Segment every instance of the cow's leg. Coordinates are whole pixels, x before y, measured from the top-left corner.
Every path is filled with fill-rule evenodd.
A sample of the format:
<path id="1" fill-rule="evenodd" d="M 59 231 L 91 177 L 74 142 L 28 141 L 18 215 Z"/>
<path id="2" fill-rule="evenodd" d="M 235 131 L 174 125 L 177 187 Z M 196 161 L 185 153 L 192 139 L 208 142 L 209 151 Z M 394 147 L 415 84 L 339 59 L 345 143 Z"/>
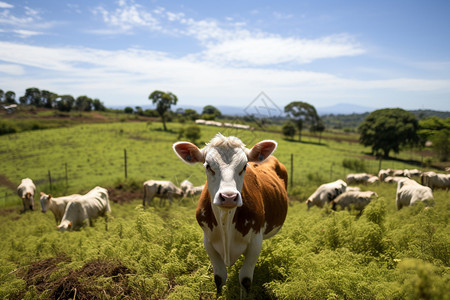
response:
<path id="1" fill-rule="evenodd" d="M 258 260 L 262 247 L 262 242 L 263 240 L 262 233 L 259 233 L 253 238 L 249 244 L 245 253 L 245 258 L 239 274 L 239 279 L 242 289 L 243 287 L 248 295 L 250 288 L 253 278 L 254 269 Z"/>
<path id="2" fill-rule="evenodd" d="M 221 294 L 222 288 L 226 281 L 227 277 L 227 270 L 225 264 L 223 260 L 219 254 L 213 247 L 208 240 L 208 239 L 205 234 L 204 237 L 204 245 L 207 253 L 213 266 L 214 277 L 215 285 L 216 283 L 217 294 Z"/>

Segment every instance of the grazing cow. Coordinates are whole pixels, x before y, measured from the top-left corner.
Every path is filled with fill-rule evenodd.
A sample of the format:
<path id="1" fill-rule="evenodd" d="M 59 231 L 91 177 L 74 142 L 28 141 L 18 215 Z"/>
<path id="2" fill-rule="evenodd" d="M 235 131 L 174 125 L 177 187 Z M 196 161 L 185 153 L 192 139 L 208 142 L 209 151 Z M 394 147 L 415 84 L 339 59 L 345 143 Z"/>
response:
<path id="1" fill-rule="evenodd" d="M 186 191 L 186 196 L 193 196 L 200 195 L 202 192 L 204 188 L 204 185 L 200 186 L 198 186 L 190 188 Z"/>
<path id="2" fill-rule="evenodd" d="M 48 209 L 53 212 L 55 218 L 56 224 L 60 223 L 64 215 L 67 204 L 71 201 L 75 201 L 81 198 L 82 195 L 76 194 L 60 197 L 53 197 L 49 194 L 46 194 L 42 192 L 40 194 L 41 212 L 46 213 Z"/>
<path id="3" fill-rule="evenodd" d="M 370 191 L 363 191 L 365 192 L 357 191 L 347 191 L 340 195 L 331 201 L 332 209 L 336 210 L 337 205 L 341 207 L 341 209 L 347 208 L 349 210 L 353 209 L 358 210 L 361 212 L 371 201 L 373 197 L 378 197 L 377 193 Z"/>
<path id="4" fill-rule="evenodd" d="M 389 176 L 385 178 L 384 182 L 389 183 L 393 183 L 395 184 L 404 179 L 408 177 L 391 176 Z"/>
<path id="5" fill-rule="evenodd" d="M 150 204 L 155 196 L 160 198 L 160 206 L 165 199 L 169 199 L 170 204 L 172 204 L 174 198 L 182 198 L 185 194 L 183 191 L 170 181 L 161 181 L 149 180 L 143 183 L 144 191 L 143 206 Z"/>
<path id="6" fill-rule="evenodd" d="M 346 188 L 346 192 L 357 192 L 361 191 L 360 187 L 356 187 L 348 186 Z"/>
<path id="7" fill-rule="evenodd" d="M 343 180 L 339 179 L 339 180 L 332 182 L 320 185 L 312 195 L 307 199 L 305 203 L 306 203 L 309 210 L 311 206 L 315 205 L 321 208 L 334 199 L 339 195 L 346 191 L 347 185 Z"/>
<path id="8" fill-rule="evenodd" d="M 26 178 L 21 180 L 21 184 L 17 187 L 18 196 L 22 199 L 23 206 L 24 208 L 23 212 L 29 210 L 33 211 L 34 209 L 34 196 L 36 188 L 33 182 L 30 178 Z"/>
<path id="9" fill-rule="evenodd" d="M 92 226 L 92 220 L 97 218 L 99 216 L 103 216 L 107 217 L 107 213 L 111 212 L 109 201 L 108 191 L 104 188 L 97 186 L 86 194 L 74 201 L 70 201 L 67 205 L 61 222 L 57 227 L 62 232 L 69 230 L 77 230 L 86 224 Z"/>
<path id="10" fill-rule="evenodd" d="M 372 184 L 379 183 L 380 181 L 380 179 L 376 176 L 371 176 L 367 181 L 368 184 Z"/>
<path id="11" fill-rule="evenodd" d="M 378 179 L 379 177 L 380 181 L 384 182 L 387 177 L 392 175 L 393 174 L 393 170 L 389 169 L 381 169 L 378 174 Z"/>
<path id="12" fill-rule="evenodd" d="M 181 191 L 182 189 L 184 193 L 185 192 L 189 189 L 193 188 L 195 186 L 188 180 L 184 180 L 180 185 Z"/>
<path id="13" fill-rule="evenodd" d="M 445 189 L 448 191 L 450 188 L 450 174 L 443 174 L 437 173 L 430 171 L 432 172 L 424 172 L 421 176 L 421 183 L 425 186 L 427 186 L 434 190 L 437 189 Z"/>
<path id="14" fill-rule="evenodd" d="M 190 181 L 186 180 L 184 180 L 180 185 L 181 191 L 182 189 L 186 196 L 191 196 L 200 195 L 204 187 L 204 185 L 195 187 Z"/>
<path id="15" fill-rule="evenodd" d="M 367 183 L 370 178 L 375 176 L 367 173 L 357 173 L 355 174 L 349 174 L 346 176 L 346 180 L 347 184 L 356 184 L 363 183 L 363 184 Z"/>
<path id="16" fill-rule="evenodd" d="M 431 201 L 434 199 L 433 194 L 431 188 L 421 185 L 414 180 L 409 179 L 405 178 L 399 181 L 397 185 L 396 200 L 397 209 L 400 210 L 404 206 L 410 206 L 414 205 L 419 202 L 424 202 L 427 206 L 431 205 Z"/>
<path id="17" fill-rule="evenodd" d="M 248 293 L 252 282 L 254 269 L 261 251 L 263 239 L 270 238 L 280 230 L 286 217 L 288 205 L 287 189 L 287 170 L 275 157 L 271 156 L 277 145 L 276 141 L 264 140 L 254 145 L 252 149 L 247 149 L 240 139 L 236 137 L 225 137 L 219 133 L 202 149 L 197 148 L 194 144 L 186 142 L 178 142 L 173 145 L 173 149 L 182 160 L 188 163 L 203 163 L 206 170 L 207 180 L 197 206 L 196 218 L 204 233 L 204 246 L 212 263 L 217 293 L 220 294 L 227 277 L 227 267 L 232 266 L 243 253 L 245 257 L 239 273 L 239 281 L 243 289 Z"/>

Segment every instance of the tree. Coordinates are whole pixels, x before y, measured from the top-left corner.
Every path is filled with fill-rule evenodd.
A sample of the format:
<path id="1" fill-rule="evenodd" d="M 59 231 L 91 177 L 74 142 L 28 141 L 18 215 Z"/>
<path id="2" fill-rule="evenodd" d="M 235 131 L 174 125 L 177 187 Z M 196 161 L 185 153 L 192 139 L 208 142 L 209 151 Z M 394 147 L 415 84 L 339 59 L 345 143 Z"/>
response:
<path id="1" fill-rule="evenodd" d="M 184 116 L 189 119 L 193 121 L 199 118 L 199 114 L 193 109 L 185 109 L 184 112 Z"/>
<path id="2" fill-rule="evenodd" d="M 75 101 L 75 108 L 79 111 L 91 111 L 92 109 L 93 104 L 93 100 L 90 98 L 86 96 L 79 96 Z"/>
<path id="3" fill-rule="evenodd" d="M 96 111 L 106 111 L 106 109 L 103 103 L 98 99 L 94 99 L 92 102 L 93 109 Z"/>
<path id="4" fill-rule="evenodd" d="M 444 119 L 437 117 L 429 117 L 419 122 L 420 129 L 418 132 L 422 144 L 429 140 L 432 142 L 433 150 L 438 154 L 440 161 L 448 161 L 450 153 L 450 118 Z"/>
<path id="5" fill-rule="evenodd" d="M 311 128 L 311 132 L 318 132 L 319 134 L 319 144 L 321 143 L 321 139 L 323 131 L 325 130 L 325 126 L 321 119 L 319 119 L 319 121 L 312 127 Z"/>
<path id="6" fill-rule="evenodd" d="M 296 133 L 296 128 L 293 122 L 289 121 L 288 121 L 283 125 L 282 129 L 283 135 L 284 135 L 290 139 L 293 139 Z"/>
<path id="7" fill-rule="evenodd" d="M 368 115 L 361 125 L 357 128 L 360 135 L 360 143 L 366 146 L 372 147 L 372 154 L 379 155 L 382 151 L 385 158 L 389 157 L 390 151 L 399 152 L 401 146 L 414 145 L 418 143 L 419 139 L 417 132 L 418 130 L 418 122 L 415 116 L 411 113 L 402 109 L 398 108 L 391 109 L 387 108 L 374 111 Z"/>
<path id="8" fill-rule="evenodd" d="M 305 102 L 295 101 L 287 105 L 284 109 L 285 113 L 287 113 L 289 117 L 295 120 L 294 122 L 297 127 L 299 135 L 299 140 L 301 140 L 301 133 L 303 128 L 305 124 L 309 125 L 309 128 L 313 128 L 319 123 L 320 119 L 315 108 L 311 105 Z"/>
<path id="9" fill-rule="evenodd" d="M 216 117 L 220 117 L 222 115 L 220 111 L 220 110 L 215 107 L 211 105 L 208 105 L 203 108 L 202 115 L 208 115 L 209 119 L 210 119 L 214 120 Z M 211 117 L 212 115 L 212 119 Z"/>
<path id="10" fill-rule="evenodd" d="M 45 90 L 42 90 L 41 93 L 41 103 L 44 107 L 49 108 L 53 108 L 56 104 L 56 100 L 58 97 L 58 95 L 49 91 Z"/>
<path id="11" fill-rule="evenodd" d="M 60 95 L 56 100 L 56 106 L 59 111 L 65 112 L 69 112 L 72 110 L 75 100 L 73 96 L 69 95 Z"/>
<path id="12" fill-rule="evenodd" d="M 201 130 L 199 126 L 195 125 L 190 125 L 192 126 L 189 126 L 185 129 L 184 134 L 188 140 L 195 144 L 198 139 L 200 139 L 201 135 Z"/>
<path id="13" fill-rule="evenodd" d="M 133 112 L 133 108 L 128 106 L 124 108 L 124 112 L 127 114 L 132 114 Z"/>
<path id="14" fill-rule="evenodd" d="M 25 95 L 19 98 L 20 103 L 26 105 L 33 105 L 37 107 L 41 107 L 44 106 L 43 104 L 40 90 L 37 88 L 29 88 L 25 90 Z"/>
<path id="15" fill-rule="evenodd" d="M 7 91 L 5 95 L 4 100 L 6 104 L 16 104 L 16 96 L 15 92 L 11 91 Z"/>
<path id="16" fill-rule="evenodd" d="M 167 113 L 170 109 L 172 105 L 176 105 L 178 100 L 177 96 L 173 94 L 170 92 L 164 92 L 157 90 L 156 90 L 149 95 L 149 100 L 152 100 L 152 104 L 156 104 L 156 109 L 162 120 L 163 124 L 164 131 L 167 131 L 166 122 Z"/>

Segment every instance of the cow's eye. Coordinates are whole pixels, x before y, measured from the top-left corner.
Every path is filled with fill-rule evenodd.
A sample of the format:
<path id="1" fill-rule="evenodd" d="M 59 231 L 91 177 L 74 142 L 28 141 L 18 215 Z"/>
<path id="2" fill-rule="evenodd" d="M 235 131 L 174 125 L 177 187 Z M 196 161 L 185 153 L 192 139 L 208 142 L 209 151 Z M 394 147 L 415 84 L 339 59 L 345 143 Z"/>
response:
<path id="1" fill-rule="evenodd" d="M 206 170 L 210 172 L 211 172 L 212 175 L 215 175 L 215 173 L 213 169 L 211 168 L 209 164 L 206 164 Z"/>
<path id="2" fill-rule="evenodd" d="M 247 163 L 246 166 L 245 164 L 241 172 L 239 172 L 240 177 L 245 171 L 247 167 Z"/>

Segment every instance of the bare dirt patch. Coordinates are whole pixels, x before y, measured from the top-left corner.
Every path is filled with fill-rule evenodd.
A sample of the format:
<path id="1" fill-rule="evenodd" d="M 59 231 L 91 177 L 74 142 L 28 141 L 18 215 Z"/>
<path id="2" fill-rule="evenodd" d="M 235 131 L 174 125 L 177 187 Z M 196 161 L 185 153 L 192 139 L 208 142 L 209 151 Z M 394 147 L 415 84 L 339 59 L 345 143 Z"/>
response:
<path id="1" fill-rule="evenodd" d="M 141 189 L 130 189 L 126 187 L 120 186 L 116 186 L 118 187 L 113 187 L 107 188 L 108 190 L 109 198 L 112 202 L 121 204 L 130 202 L 137 199 L 143 199 L 143 190 Z"/>
<path id="2" fill-rule="evenodd" d="M 0 186 L 2 186 L 6 187 L 15 191 L 18 185 L 19 184 L 15 184 L 8 179 L 5 175 L 1 174 L 0 175 Z"/>
<path id="3" fill-rule="evenodd" d="M 39 295 L 43 294 L 50 299 L 99 299 L 112 297 L 117 298 L 141 299 L 145 297 L 129 286 L 127 276 L 136 273 L 123 265 L 119 261 L 105 260 L 96 260 L 86 263 L 83 267 L 78 270 L 70 270 L 67 274 L 57 278 L 53 278 L 52 274 L 59 269 L 59 264 L 70 262 L 70 258 L 64 253 L 56 257 L 42 260 L 20 269 L 16 273 L 17 276 L 25 280 L 27 288 L 33 285 L 35 292 Z M 19 294 L 13 295 L 12 299 L 22 299 L 26 292 L 22 290 Z"/>

